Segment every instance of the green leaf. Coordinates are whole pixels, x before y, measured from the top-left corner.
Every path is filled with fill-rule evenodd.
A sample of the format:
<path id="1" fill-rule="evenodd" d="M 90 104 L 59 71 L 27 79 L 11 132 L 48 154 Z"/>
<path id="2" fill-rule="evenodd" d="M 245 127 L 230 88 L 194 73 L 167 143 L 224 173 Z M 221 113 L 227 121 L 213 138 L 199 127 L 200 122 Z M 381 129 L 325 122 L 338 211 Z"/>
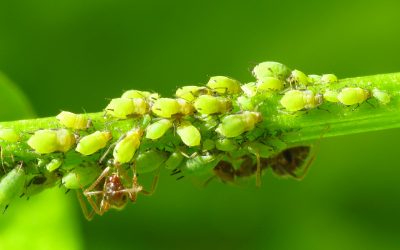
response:
<path id="1" fill-rule="evenodd" d="M 17 199 L 12 202 L 6 212 L 1 215 L 2 211 L 0 211 L 0 235 L 1 249 L 82 249 L 82 242 L 80 238 L 77 208 L 73 207 L 72 199 L 67 199 L 61 190 L 54 189 L 48 190 L 36 196 L 31 197 L 28 201 L 25 199 Z M 0 120 L 11 120 L 33 118 L 35 114 L 29 102 L 22 92 L 0 71 Z"/>

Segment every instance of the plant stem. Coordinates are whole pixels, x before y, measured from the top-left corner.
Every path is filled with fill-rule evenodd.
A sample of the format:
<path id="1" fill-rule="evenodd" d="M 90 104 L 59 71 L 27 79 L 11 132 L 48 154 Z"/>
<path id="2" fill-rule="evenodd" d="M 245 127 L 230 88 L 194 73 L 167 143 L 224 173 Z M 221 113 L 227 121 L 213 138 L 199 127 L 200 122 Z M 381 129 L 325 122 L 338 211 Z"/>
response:
<path id="1" fill-rule="evenodd" d="M 371 91 L 376 88 L 389 94 L 391 98 L 390 102 L 384 105 L 372 97 L 358 106 L 346 106 L 342 104 L 325 102 L 317 108 L 310 110 L 289 113 L 283 109 L 280 103 L 282 93 L 269 93 L 267 97 L 257 93 L 252 100 L 259 99 L 256 110 L 261 113 L 263 119 L 261 123 L 257 124 L 256 129 L 236 138 L 239 144 L 246 145 L 246 141 L 255 141 L 265 143 L 276 148 L 272 139 L 278 139 L 286 146 L 277 148 L 281 150 L 294 145 L 308 144 L 322 137 L 328 137 L 400 127 L 400 73 L 394 73 L 344 79 L 336 83 L 329 85 L 320 84 L 311 88 L 316 93 L 323 93 L 327 89 L 339 91 L 346 87 L 359 87 Z M 6 122 L 0 122 L 0 128 L 14 128 L 21 136 L 21 140 L 16 143 L 1 141 L 0 145 L 2 150 L 2 165 L 5 171 L 0 171 L 3 174 L 16 166 L 18 161 L 24 161 L 28 173 L 35 175 L 46 172 L 42 166 L 38 167 L 40 161 L 48 161 L 54 158 L 63 158 L 65 164 L 74 165 L 84 163 L 98 164 L 100 158 L 106 149 L 89 157 L 82 156 L 73 150 L 65 154 L 59 153 L 40 155 L 34 152 L 26 143 L 30 136 L 36 131 L 42 129 L 54 129 L 62 127 L 54 117 Z M 131 118 L 124 120 L 106 119 L 103 112 L 86 114 L 92 121 L 93 126 L 87 131 L 79 132 L 75 131 L 79 137 L 101 130 L 109 130 L 113 136 L 113 142 L 115 142 L 128 131 L 137 126 L 141 123 L 141 117 Z M 174 147 L 183 148 L 175 142 L 177 135 L 172 131 L 170 136 L 163 140 L 155 141 L 143 139 L 142 144 L 145 150 L 153 148 L 168 154 L 174 151 Z M 197 116 L 193 115 L 185 119 L 191 120 L 194 125 L 198 127 L 202 135 L 202 143 L 207 139 L 214 141 L 221 137 L 215 132 L 215 127 L 209 130 L 199 122 Z M 200 147 L 186 148 L 185 154 L 205 151 Z M 240 106 L 234 101 L 234 111 L 240 111 Z M 62 174 L 69 170 L 63 170 Z"/>

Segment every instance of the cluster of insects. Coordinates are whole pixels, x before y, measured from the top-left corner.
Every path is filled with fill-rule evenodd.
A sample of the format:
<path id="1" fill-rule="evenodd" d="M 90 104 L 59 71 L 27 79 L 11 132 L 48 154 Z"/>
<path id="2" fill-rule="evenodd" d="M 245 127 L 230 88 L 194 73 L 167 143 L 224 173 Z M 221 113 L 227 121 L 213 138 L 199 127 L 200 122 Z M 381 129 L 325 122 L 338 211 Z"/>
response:
<path id="1" fill-rule="evenodd" d="M 275 111 L 280 113 L 282 109 L 290 114 L 319 107 L 323 102 L 340 103 L 347 106 L 359 105 L 373 97 L 383 104 L 390 103 L 390 96 L 383 91 L 376 89 L 368 90 L 353 85 L 339 89 L 335 86 L 338 80 L 334 74 L 316 75 L 307 75 L 298 70 L 291 70 L 284 65 L 276 62 L 264 62 L 257 65 L 252 72 L 257 81 L 244 84 L 230 77 L 220 76 L 211 77 L 205 86 L 185 86 L 177 89 L 174 98 L 164 98 L 157 93 L 135 90 L 126 91 L 121 97 L 111 99 L 101 118 L 92 120 L 88 114 L 79 114 L 63 111 L 56 116 L 57 122 L 44 129 L 34 131 L 26 138 L 12 128 L 0 128 L 0 140 L 15 144 L 26 144 L 37 158 L 31 162 L 23 162 L 16 159 L 4 161 L 2 153 L 1 160 L 4 176 L 0 181 L 0 207 L 6 208 L 14 197 L 22 194 L 28 197 L 46 188 L 57 185 L 63 186 L 68 190 L 77 190 L 77 194 L 85 216 L 90 219 L 96 214 L 102 215 L 111 208 L 121 209 L 130 201 L 135 202 L 139 194 L 150 195 L 156 190 L 160 170 L 163 166 L 179 179 L 189 175 L 207 175 L 210 180 L 216 178 L 226 183 L 235 183 L 254 177 L 257 186 L 261 186 L 261 178 L 263 170 L 270 168 L 276 175 L 298 179 L 302 179 L 315 156 L 311 145 L 288 145 L 268 130 L 268 123 L 259 110 L 263 103 L 278 97 L 279 101 Z M 146 189 L 140 181 L 139 174 L 153 173 L 152 185 Z M 123 127 L 113 128 L 113 124 L 125 122 Z M 32 164 L 35 168 L 27 168 Z"/>

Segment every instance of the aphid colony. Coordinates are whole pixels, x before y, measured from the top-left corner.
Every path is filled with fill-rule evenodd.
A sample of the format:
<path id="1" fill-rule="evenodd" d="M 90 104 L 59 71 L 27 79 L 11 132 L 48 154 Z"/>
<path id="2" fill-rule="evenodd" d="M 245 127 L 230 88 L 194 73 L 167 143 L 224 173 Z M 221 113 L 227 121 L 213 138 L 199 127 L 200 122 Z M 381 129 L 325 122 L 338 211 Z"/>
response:
<path id="1" fill-rule="evenodd" d="M 283 64 L 272 62 L 262 62 L 252 70 L 257 82 L 242 84 L 232 78 L 221 76 L 211 77 L 205 86 L 185 86 L 176 90 L 175 98 L 165 98 L 156 93 L 136 90 L 126 91 L 121 97 L 112 99 L 104 110 L 103 121 L 92 121 L 89 115 L 62 111 L 57 117 L 57 124 L 53 127 L 33 131 L 26 140 L 19 132 L 11 128 L 0 128 L 0 140 L 12 143 L 26 143 L 36 156 L 38 160 L 34 162 L 22 162 L 12 158 L 15 166 L 5 165 L 1 154 L 4 176 L 0 181 L 0 207 L 6 208 L 14 197 L 23 194 L 28 197 L 49 187 L 57 185 L 76 190 L 85 216 L 90 220 L 95 213 L 100 215 L 112 208 L 122 209 L 129 201 L 135 201 L 139 193 L 149 195 L 153 193 L 157 184 L 159 171 L 163 166 L 179 179 L 186 175 L 201 175 L 217 177 L 224 182 L 232 182 L 250 177 L 255 177 L 257 186 L 261 185 L 262 170 L 270 167 L 278 176 L 288 176 L 299 179 L 304 175 L 314 157 L 309 146 L 300 145 L 290 147 L 272 135 L 268 134 L 268 124 L 258 109 L 265 102 L 279 98 L 275 113 L 284 111 L 289 114 L 318 107 L 325 102 L 346 105 L 359 105 L 373 97 L 381 104 L 390 103 L 390 96 L 384 91 L 377 89 L 369 90 L 354 86 L 348 86 L 340 89 L 336 87 L 338 80 L 334 74 L 316 75 L 307 75 L 298 70 L 291 70 Z M 151 187 L 148 191 L 139 183 L 138 174 L 153 173 L 154 177 Z M 112 129 L 113 123 L 125 121 L 125 129 L 120 130 Z M 35 166 L 34 170 L 25 166 L 30 164 Z M 91 210 L 86 207 L 89 203 Z"/>

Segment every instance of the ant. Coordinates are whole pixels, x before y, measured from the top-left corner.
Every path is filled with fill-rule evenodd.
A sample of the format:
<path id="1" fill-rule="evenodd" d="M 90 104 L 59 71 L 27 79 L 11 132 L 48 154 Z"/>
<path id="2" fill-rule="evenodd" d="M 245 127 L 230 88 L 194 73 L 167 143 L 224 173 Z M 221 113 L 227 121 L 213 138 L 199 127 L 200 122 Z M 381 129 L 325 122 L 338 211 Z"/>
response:
<path id="1" fill-rule="evenodd" d="M 112 166 L 107 166 L 96 180 L 87 188 L 83 190 L 83 194 L 86 198 L 92 208 L 91 212 L 88 211 L 86 204 L 81 193 L 77 192 L 78 199 L 85 217 L 88 221 L 92 220 L 95 214 L 102 215 L 112 208 L 119 210 L 123 209 L 128 202 L 128 198 L 132 202 L 136 202 L 139 193 L 149 196 L 153 194 L 156 188 L 158 182 L 159 172 L 157 172 L 153 179 L 151 188 L 149 191 L 145 190 L 143 186 L 139 184 L 135 164 L 132 167 L 133 174 L 131 187 L 124 187 L 123 180 L 130 178 L 121 171 L 120 165 L 114 165 L 116 171 L 112 171 Z M 102 185 L 102 190 L 96 190 L 96 187 L 101 186 Z"/>

